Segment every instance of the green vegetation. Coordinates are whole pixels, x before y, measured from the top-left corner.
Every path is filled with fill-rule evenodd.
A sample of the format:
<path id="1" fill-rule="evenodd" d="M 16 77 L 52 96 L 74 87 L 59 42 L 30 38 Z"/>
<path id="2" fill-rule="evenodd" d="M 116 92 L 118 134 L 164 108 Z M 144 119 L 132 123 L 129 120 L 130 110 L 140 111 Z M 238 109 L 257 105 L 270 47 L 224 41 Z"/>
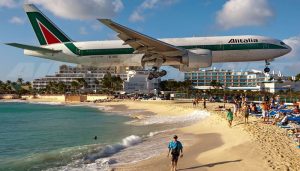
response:
<path id="1" fill-rule="evenodd" d="M 173 80 L 169 81 L 161 81 L 160 85 L 161 89 L 161 90 L 166 91 L 172 91 L 185 92 L 189 91 L 192 87 L 192 82 L 187 80 L 185 81 L 178 81 Z"/>
<path id="2" fill-rule="evenodd" d="M 24 94 L 29 94 L 33 92 L 33 90 L 30 82 L 24 82 L 22 78 L 19 78 L 15 81 L 17 82 L 13 82 L 9 80 L 8 80 L 5 82 L 4 82 L 0 80 L 0 94 L 16 94 L 20 96 Z"/>
<path id="3" fill-rule="evenodd" d="M 295 81 L 299 81 L 300 79 L 300 73 L 295 76 Z"/>
<path id="4" fill-rule="evenodd" d="M 215 80 L 214 80 L 210 83 L 210 87 L 211 86 L 216 89 L 222 88 L 223 85 L 219 82 L 218 82 Z"/>
<path id="5" fill-rule="evenodd" d="M 103 78 L 102 78 L 100 83 L 102 91 L 102 92 L 110 94 L 114 92 L 114 91 L 118 91 L 123 89 L 123 80 L 119 77 L 121 76 L 113 76 L 109 73 L 108 73 L 106 74 L 105 74 Z"/>

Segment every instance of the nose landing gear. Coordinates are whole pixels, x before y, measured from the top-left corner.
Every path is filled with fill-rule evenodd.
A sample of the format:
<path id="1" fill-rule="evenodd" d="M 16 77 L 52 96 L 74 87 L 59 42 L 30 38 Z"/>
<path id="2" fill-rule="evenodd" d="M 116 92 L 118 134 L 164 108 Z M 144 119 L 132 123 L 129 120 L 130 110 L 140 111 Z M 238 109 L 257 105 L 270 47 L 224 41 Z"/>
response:
<path id="1" fill-rule="evenodd" d="M 270 67 L 269 69 L 270 62 L 269 64 L 268 60 L 265 60 L 265 66 L 264 71 L 265 73 L 269 73 L 270 71 Z"/>

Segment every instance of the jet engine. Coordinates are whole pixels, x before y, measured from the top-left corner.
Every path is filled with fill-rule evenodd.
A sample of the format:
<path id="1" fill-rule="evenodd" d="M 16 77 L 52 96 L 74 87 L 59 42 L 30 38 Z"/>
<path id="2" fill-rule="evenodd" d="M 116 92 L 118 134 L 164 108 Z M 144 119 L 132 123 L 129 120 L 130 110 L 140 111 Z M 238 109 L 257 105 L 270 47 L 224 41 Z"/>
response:
<path id="1" fill-rule="evenodd" d="M 188 68 L 201 68 L 210 67 L 212 64 L 212 53 L 210 50 L 204 49 L 195 49 L 191 50 L 187 50 L 187 53 L 183 56 L 182 57 L 182 64 L 183 64 Z"/>

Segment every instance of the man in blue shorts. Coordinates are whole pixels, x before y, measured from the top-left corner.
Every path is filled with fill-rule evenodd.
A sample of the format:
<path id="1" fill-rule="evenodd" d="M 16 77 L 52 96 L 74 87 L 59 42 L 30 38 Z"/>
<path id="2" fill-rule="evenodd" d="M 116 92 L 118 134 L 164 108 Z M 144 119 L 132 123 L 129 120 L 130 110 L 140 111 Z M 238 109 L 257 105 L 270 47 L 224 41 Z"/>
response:
<path id="1" fill-rule="evenodd" d="M 169 150 L 168 155 L 169 158 L 170 151 L 172 156 L 171 161 L 171 171 L 176 171 L 177 167 L 177 164 L 179 156 L 182 157 L 183 157 L 183 147 L 180 141 L 176 140 L 178 139 L 177 135 L 174 135 L 174 140 L 171 141 L 168 146 Z"/>

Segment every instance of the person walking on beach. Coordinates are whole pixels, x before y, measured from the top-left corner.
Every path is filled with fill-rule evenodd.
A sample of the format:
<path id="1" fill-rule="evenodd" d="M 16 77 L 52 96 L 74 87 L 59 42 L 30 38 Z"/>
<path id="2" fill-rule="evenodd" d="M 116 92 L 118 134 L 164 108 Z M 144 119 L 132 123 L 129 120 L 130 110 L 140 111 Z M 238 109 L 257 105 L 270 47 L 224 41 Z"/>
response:
<path id="1" fill-rule="evenodd" d="M 227 113 L 227 118 L 229 126 L 230 128 L 232 126 L 233 116 L 233 114 L 230 108 L 229 110 L 228 108 Z"/>
<path id="2" fill-rule="evenodd" d="M 206 99 L 204 98 L 203 104 L 203 108 L 206 109 Z"/>
<path id="3" fill-rule="evenodd" d="M 167 157 L 169 157 L 170 151 L 172 156 L 171 161 L 171 171 L 176 171 L 177 169 L 177 165 L 179 156 L 182 157 L 183 157 L 183 147 L 180 141 L 176 140 L 178 139 L 177 135 L 174 135 L 173 138 L 173 140 L 169 143 L 168 148 L 169 149 Z"/>
<path id="4" fill-rule="evenodd" d="M 236 117 L 237 117 L 237 113 L 238 109 L 237 105 L 237 101 L 236 100 L 233 104 L 233 112 L 235 116 Z"/>
<path id="5" fill-rule="evenodd" d="M 194 99 L 193 102 L 193 107 L 196 107 L 196 99 Z"/>
<path id="6" fill-rule="evenodd" d="M 263 122 L 266 123 L 266 120 L 269 121 L 269 119 L 268 106 L 266 102 L 262 102 L 261 106 L 262 112 Z"/>
<path id="7" fill-rule="evenodd" d="M 245 103 L 242 110 L 243 110 L 244 120 L 245 118 L 244 123 L 247 124 L 248 124 L 248 120 L 250 111 L 250 107 Z"/>

